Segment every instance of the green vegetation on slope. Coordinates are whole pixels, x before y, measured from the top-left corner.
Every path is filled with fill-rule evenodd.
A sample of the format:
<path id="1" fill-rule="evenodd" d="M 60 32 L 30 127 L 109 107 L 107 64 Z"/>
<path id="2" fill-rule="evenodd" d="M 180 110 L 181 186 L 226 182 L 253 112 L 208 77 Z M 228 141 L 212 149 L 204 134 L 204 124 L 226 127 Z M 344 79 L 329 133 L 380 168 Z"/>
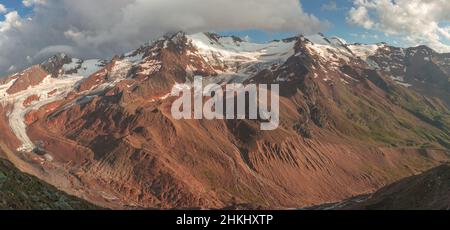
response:
<path id="1" fill-rule="evenodd" d="M 34 177 L 21 172 L 17 169 L 8 161 L 0 159 L 0 210 L 75 210 L 97 209 L 99 208 L 87 202 L 60 191 L 54 187 Z"/>
<path id="2" fill-rule="evenodd" d="M 401 87 L 393 85 L 386 95 L 391 105 L 386 103 L 387 101 L 375 99 L 369 94 L 350 89 L 351 90 L 339 89 L 337 96 L 340 102 L 336 114 L 334 123 L 340 131 L 349 136 L 368 142 L 395 147 L 428 148 L 450 149 L 450 111 L 444 106 L 429 98 L 422 97 Z"/>

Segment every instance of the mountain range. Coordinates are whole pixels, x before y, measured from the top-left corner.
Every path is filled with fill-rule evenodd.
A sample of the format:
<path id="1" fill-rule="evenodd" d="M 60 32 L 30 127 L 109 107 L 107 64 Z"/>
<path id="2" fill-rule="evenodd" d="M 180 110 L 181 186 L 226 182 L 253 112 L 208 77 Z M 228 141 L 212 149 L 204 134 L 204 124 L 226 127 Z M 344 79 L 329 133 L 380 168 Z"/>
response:
<path id="1" fill-rule="evenodd" d="M 233 36 L 222 36 L 212 33 L 187 34 L 178 32 L 148 43 L 128 53 L 115 56 L 110 60 L 85 60 L 59 54 L 40 64 L 0 79 L 0 156 L 9 160 L 22 171 L 33 175 L 65 192 L 84 199 L 98 206 L 115 209 L 170 208 L 221 208 L 244 205 L 254 208 L 291 209 L 337 202 L 365 194 L 370 194 L 385 186 L 444 164 L 450 160 L 450 54 L 439 53 L 425 46 L 402 48 L 384 44 L 348 44 L 342 39 L 321 34 L 295 37 L 258 44 Z M 205 82 L 221 84 L 236 82 L 247 84 L 280 84 L 280 127 L 272 131 L 260 131 L 259 120 L 177 120 L 172 118 L 170 110 L 174 97 L 169 93 L 175 84 L 193 81 L 194 76 L 202 76 Z"/>

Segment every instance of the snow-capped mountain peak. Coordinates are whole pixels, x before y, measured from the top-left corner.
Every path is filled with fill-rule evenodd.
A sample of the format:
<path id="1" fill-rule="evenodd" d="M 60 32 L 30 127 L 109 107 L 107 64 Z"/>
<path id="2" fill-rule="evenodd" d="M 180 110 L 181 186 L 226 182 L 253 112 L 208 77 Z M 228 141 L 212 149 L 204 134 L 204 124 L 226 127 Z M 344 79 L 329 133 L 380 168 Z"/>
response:
<path id="1" fill-rule="evenodd" d="M 274 67 L 281 65 L 291 56 L 295 53 L 294 48 L 296 41 L 274 41 L 260 44 L 249 42 L 239 38 L 231 36 L 224 37 L 209 33 L 197 33 L 199 34 L 187 35 L 189 42 L 197 49 L 188 55 L 198 55 L 208 63 L 211 63 L 218 72 L 223 74 L 238 75 L 243 78 L 247 78 L 263 69 Z"/>

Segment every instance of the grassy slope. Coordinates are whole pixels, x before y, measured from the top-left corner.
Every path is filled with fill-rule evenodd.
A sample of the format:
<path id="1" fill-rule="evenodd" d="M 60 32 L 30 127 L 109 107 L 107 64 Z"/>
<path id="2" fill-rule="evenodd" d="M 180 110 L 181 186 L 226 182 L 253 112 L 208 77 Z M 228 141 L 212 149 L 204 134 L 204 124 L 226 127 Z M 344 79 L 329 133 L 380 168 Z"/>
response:
<path id="1" fill-rule="evenodd" d="M 307 208 L 313 210 L 399 210 L 450 210 L 450 198 L 449 194 L 450 188 L 450 165 L 444 163 L 444 165 L 434 168 L 424 173 L 406 178 L 383 188 L 371 195 L 364 195 L 347 200 L 340 203 L 328 204 Z"/>
<path id="2" fill-rule="evenodd" d="M 22 173 L 9 162 L 0 158 L 0 209 L 5 210 L 60 210 L 97 209 L 97 207 L 87 202 L 75 197 L 69 195 L 44 182 L 41 181 L 35 177 Z"/>
<path id="3" fill-rule="evenodd" d="M 424 174 L 404 179 L 380 190 L 366 201 L 360 204 L 355 205 L 349 207 L 355 209 L 380 210 L 450 210 L 450 198 L 449 194 L 450 190 L 450 165 L 444 165 L 424 173 Z"/>
<path id="4" fill-rule="evenodd" d="M 400 87 L 393 86 L 386 94 L 391 105 L 379 102 L 385 100 L 371 98 L 359 93 L 353 94 L 346 90 L 339 90 L 339 97 L 342 103 L 338 111 L 342 111 L 343 115 L 336 116 L 335 124 L 337 124 L 339 130 L 349 136 L 352 136 L 366 142 L 372 142 L 393 147 L 422 148 L 429 148 L 450 149 L 450 112 L 446 107 L 439 104 Z"/>

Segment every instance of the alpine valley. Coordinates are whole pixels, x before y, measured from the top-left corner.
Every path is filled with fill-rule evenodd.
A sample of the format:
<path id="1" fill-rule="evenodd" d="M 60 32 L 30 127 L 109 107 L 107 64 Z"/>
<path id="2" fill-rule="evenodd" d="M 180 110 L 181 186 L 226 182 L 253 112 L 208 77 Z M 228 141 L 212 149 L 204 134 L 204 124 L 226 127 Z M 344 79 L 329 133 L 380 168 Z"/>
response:
<path id="1" fill-rule="evenodd" d="M 415 202 L 374 206 L 375 200 L 395 198 L 397 191 L 408 196 L 407 188 L 416 186 L 416 181 L 441 181 L 441 175 L 447 175 L 450 156 L 450 54 L 439 53 L 425 46 L 403 48 L 382 44 L 347 44 L 343 39 L 321 35 L 301 36 L 259 44 L 236 37 L 226 37 L 211 33 L 187 34 L 180 32 L 162 37 L 126 54 L 118 55 L 109 60 L 82 60 L 61 53 L 40 64 L 0 79 L 0 155 L 24 173 L 32 175 L 64 192 L 87 201 L 97 207 L 116 209 L 297 209 L 339 202 L 364 195 L 358 209 L 367 202 L 371 207 L 408 209 L 417 208 L 444 209 L 450 207 L 448 196 L 448 181 L 433 183 L 447 186 L 432 186 L 422 192 L 424 199 L 419 206 L 407 206 Z M 235 82 L 247 84 L 280 84 L 280 126 L 272 131 L 260 131 L 260 120 L 175 120 L 170 113 L 173 98 L 170 93 L 174 84 L 194 81 L 194 76 L 202 76 L 205 82 L 224 84 Z M 380 188 L 397 183 L 376 193 Z M 0 189 L 3 184 L 0 171 Z"/>

